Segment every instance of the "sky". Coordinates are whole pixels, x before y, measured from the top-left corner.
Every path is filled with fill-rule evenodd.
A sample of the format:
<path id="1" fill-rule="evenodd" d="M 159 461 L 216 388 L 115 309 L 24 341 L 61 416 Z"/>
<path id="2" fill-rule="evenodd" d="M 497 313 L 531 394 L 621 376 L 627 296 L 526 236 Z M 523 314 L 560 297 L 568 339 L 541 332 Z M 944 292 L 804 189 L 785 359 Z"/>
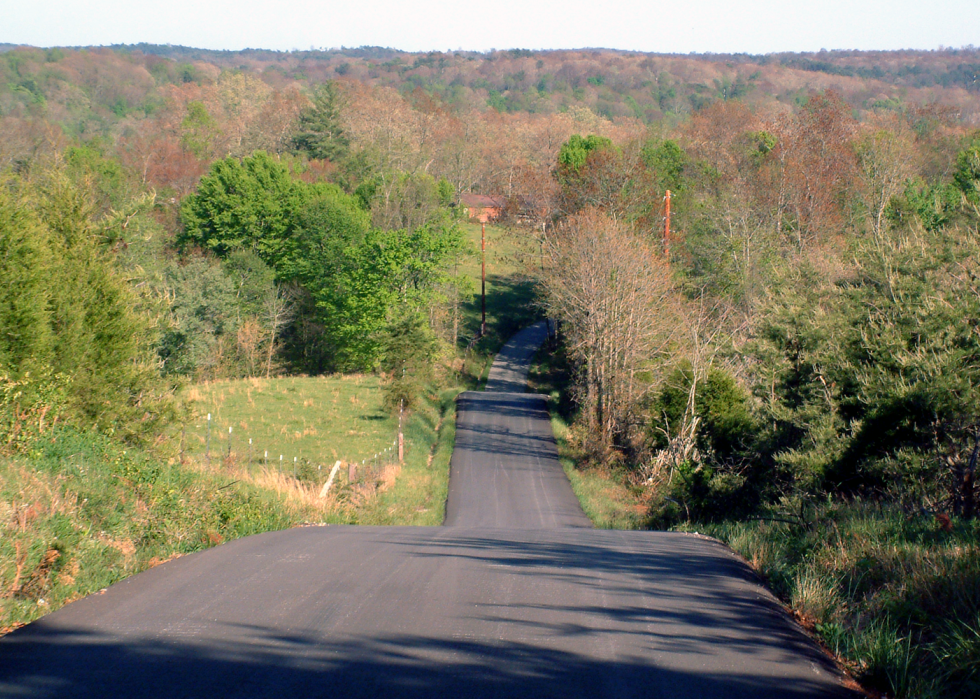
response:
<path id="1" fill-rule="evenodd" d="M 0 0 L 0 42 L 45 47 L 149 43 L 232 50 L 258 48 L 284 51 L 373 45 L 411 51 L 452 50 L 606 48 L 662 53 L 768 53 L 785 51 L 931 49 L 980 45 L 980 0 L 741 0 L 616 1 L 601 3 L 591 0 L 500 0 L 480 3 L 469 0 L 264 0 L 34 0 Z"/>

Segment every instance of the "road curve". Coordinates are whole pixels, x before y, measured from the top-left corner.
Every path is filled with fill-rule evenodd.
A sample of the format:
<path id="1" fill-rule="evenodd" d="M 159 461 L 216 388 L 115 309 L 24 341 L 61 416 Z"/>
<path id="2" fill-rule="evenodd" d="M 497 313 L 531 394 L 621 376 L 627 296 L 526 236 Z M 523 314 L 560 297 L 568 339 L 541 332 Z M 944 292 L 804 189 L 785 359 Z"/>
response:
<path id="1" fill-rule="evenodd" d="M 249 537 L 169 562 L 72 604 L 0 640 L 0 697 L 426 697 L 694 697 L 819 699 L 857 696 L 842 687 L 832 665 L 757 581 L 748 567 L 718 542 L 688 534 L 591 530 L 560 470 L 541 398 L 499 390 L 462 396 L 457 448 L 453 458 L 446 527 L 307 527 Z M 499 388 L 512 389 L 522 366 L 502 355 Z"/>

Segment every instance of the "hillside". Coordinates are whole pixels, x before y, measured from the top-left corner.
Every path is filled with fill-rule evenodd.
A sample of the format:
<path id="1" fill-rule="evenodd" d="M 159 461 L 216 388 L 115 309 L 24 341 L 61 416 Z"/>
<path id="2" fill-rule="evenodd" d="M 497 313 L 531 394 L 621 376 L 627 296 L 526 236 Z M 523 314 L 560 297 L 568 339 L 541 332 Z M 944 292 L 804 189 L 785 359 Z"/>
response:
<path id="1" fill-rule="evenodd" d="M 88 112 L 103 129 L 128 117 L 149 116 L 158 111 L 166 85 L 210 84 L 225 70 L 255 76 L 271 88 L 308 87 L 332 79 L 393 87 L 405 95 L 418 88 L 458 111 L 496 109 L 503 112 L 555 113 L 582 106 L 608 119 L 634 118 L 648 124 L 696 111 L 714 101 L 739 98 L 751 104 L 780 104 L 795 108 L 810 92 L 834 89 L 859 113 L 934 101 L 959 110 L 965 123 L 980 124 L 980 52 L 974 48 L 885 52 L 835 51 L 805 54 L 735 55 L 716 54 L 686 55 L 647 54 L 609 50 L 457 52 L 415 54 L 377 47 L 285 52 L 261 50 L 215 51 L 173 46 L 140 44 L 107 48 L 41 49 L 6 46 L 0 65 L 0 110 L 6 116 L 37 112 L 76 130 Z"/>
<path id="2" fill-rule="evenodd" d="M 561 323 L 552 382 L 565 429 L 563 446 L 598 519 L 634 526 L 709 528 L 751 558 L 777 591 L 870 686 L 895 697 L 976 696 L 980 658 L 976 467 L 980 448 L 980 98 L 976 49 L 881 53 L 837 52 L 759 56 L 653 55 L 603 50 L 412 54 L 371 47 L 310 52 L 214 52 L 175 46 L 0 50 L 0 329 L 0 465 L 0 493 L 22 541 L 0 547 L 8 590 L 24 584 L 22 618 L 40 613 L 34 601 L 69 559 L 60 535 L 35 523 L 31 492 L 52 494 L 51 516 L 79 519 L 73 503 L 88 503 L 94 518 L 72 532 L 104 532 L 105 509 L 132 491 L 170 510 L 179 448 L 210 460 L 208 428 L 180 397 L 204 386 L 328 384 L 315 376 L 368 376 L 384 412 L 338 398 L 384 433 L 401 407 L 417 416 L 432 441 L 463 373 L 478 382 L 490 352 L 526 316 L 544 312 Z M 221 450 L 232 455 L 249 439 L 290 462 L 280 434 L 295 437 L 297 476 L 325 429 L 276 413 L 276 432 L 250 413 L 257 390 L 206 407 L 232 438 Z M 308 518 L 283 505 L 263 521 L 266 494 L 192 474 L 182 488 L 227 528 L 210 527 L 223 539 Z M 466 222 L 463 193 L 499 196 L 514 235 L 503 239 L 488 225 L 488 333 L 476 342 L 480 227 Z M 106 496 L 86 495 L 90 477 L 58 435 L 96 440 L 88 453 L 122 455 L 105 468 Z M 202 547 L 217 540 L 180 506 L 179 541 Z M 427 495 L 406 510 L 411 520 L 439 518 Z M 206 494 L 220 488 L 233 512 L 213 511 Z M 809 555 L 826 547 L 828 525 L 835 529 L 837 558 Z M 349 447 L 331 444 L 315 451 L 341 459 Z M 171 547 L 146 550 L 146 563 L 179 549 Z M 111 539 L 129 541 L 141 525 Z"/>

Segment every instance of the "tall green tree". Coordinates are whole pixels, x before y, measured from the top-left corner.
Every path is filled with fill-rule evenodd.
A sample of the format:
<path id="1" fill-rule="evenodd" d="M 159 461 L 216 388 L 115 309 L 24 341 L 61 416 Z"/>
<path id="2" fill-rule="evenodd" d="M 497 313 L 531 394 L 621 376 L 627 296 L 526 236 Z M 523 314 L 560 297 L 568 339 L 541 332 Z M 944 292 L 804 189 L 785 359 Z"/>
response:
<path id="1" fill-rule="evenodd" d="M 975 230 L 953 227 L 940 231 L 891 231 L 887 236 L 860 241 L 853 250 L 854 269 L 836 285 L 804 263 L 778 283 L 757 321 L 756 340 L 750 351 L 758 381 L 756 391 L 773 431 L 769 445 L 778 473 L 774 480 L 809 493 L 825 490 L 939 500 L 949 487 L 964 511 L 973 512 L 971 458 L 980 429 L 980 280 L 975 271 L 980 263 L 980 249 Z"/>
<path id="2" fill-rule="evenodd" d="M 440 226 L 424 226 L 413 231 L 370 229 L 362 233 L 353 227 L 346 229 L 347 238 L 304 235 L 304 258 L 309 266 L 303 282 L 314 300 L 317 317 L 325 329 L 328 340 L 335 349 L 337 366 L 344 369 L 372 370 L 378 367 L 391 343 L 386 339 L 390 329 L 398 327 L 396 320 L 408 314 L 427 314 L 433 306 L 446 301 L 442 294 L 449 277 L 450 263 L 465 245 L 461 230 L 453 223 Z M 311 274 L 320 268 L 326 272 L 315 277 Z"/>
<path id="3" fill-rule="evenodd" d="M 968 147 L 958 154 L 956 170 L 954 174 L 954 182 L 972 204 L 980 204 L 980 136 L 976 136 Z"/>
<path id="4" fill-rule="evenodd" d="M 156 319 L 140 310 L 143 306 L 110 252 L 104 249 L 96 200 L 73 183 L 63 169 L 54 168 L 37 172 L 0 189 L 0 275 L 12 282 L 0 296 L 0 372 L 14 379 L 28 374 L 64 377 L 64 416 L 81 427 L 93 427 L 137 441 L 157 436 L 159 429 L 173 416 L 172 385 L 160 377 L 153 351 L 156 335 Z"/>
<path id="5" fill-rule="evenodd" d="M 259 151 L 244 159 L 228 158 L 215 162 L 206 176 L 201 181 L 197 192 L 185 198 L 181 204 L 181 218 L 185 228 L 177 240 L 185 248 L 196 246 L 223 256 L 238 248 L 253 250 L 269 265 L 276 267 L 283 261 L 288 241 L 293 232 L 295 216 L 308 192 L 306 184 L 292 178 L 284 165 L 265 152 Z"/>
<path id="6" fill-rule="evenodd" d="M 687 154 L 675 141 L 667 139 L 659 141 L 650 141 L 642 147 L 641 154 L 644 164 L 655 172 L 659 183 L 663 189 L 668 189 L 677 195 L 684 187 L 683 175 L 685 168 L 689 166 Z"/>
<path id="7" fill-rule="evenodd" d="M 340 119 L 340 100 L 338 91 L 334 82 L 330 81 L 317 85 L 311 96 L 311 104 L 301 112 L 299 117 L 298 132 L 292 140 L 296 151 L 306 153 L 310 158 L 324 159 L 336 162 L 343 160 L 349 154 L 350 142 L 342 127 Z"/>
<path id="8" fill-rule="evenodd" d="M 53 347 L 52 328 L 50 322 L 50 278 L 53 261 L 49 231 L 32 211 L 23 207 L 4 183 L 0 188 L 0 266 L 5 281 L 0 287 L 0 369 L 15 376 L 30 369 L 32 363 L 45 364 L 51 362 Z"/>
<path id="9" fill-rule="evenodd" d="M 200 160 L 208 161 L 215 156 L 218 140 L 221 134 L 220 128 L 213 116 L 209 114 L 204 104 L 199 101 L 190 101 L 187 106 L 187 114 L 181 123 L 181 143 L 184 148 Z"/>

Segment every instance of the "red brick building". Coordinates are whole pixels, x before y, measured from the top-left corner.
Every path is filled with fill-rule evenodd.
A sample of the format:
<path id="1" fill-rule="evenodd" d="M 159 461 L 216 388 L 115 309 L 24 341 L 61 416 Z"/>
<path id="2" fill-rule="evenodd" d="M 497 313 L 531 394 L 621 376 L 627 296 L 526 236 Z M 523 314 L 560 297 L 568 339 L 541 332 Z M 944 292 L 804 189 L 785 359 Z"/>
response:
<path id="1" fill-rule="evenodd" d="M 467 209 L 469 218 L 478 220 L 482 223 L 486 223 L 499 219 L 502 215 L 506 206 L 506 202 L 504 198 L 478 194 L 466 193 L 461 196 L 459 204 Z"/>

